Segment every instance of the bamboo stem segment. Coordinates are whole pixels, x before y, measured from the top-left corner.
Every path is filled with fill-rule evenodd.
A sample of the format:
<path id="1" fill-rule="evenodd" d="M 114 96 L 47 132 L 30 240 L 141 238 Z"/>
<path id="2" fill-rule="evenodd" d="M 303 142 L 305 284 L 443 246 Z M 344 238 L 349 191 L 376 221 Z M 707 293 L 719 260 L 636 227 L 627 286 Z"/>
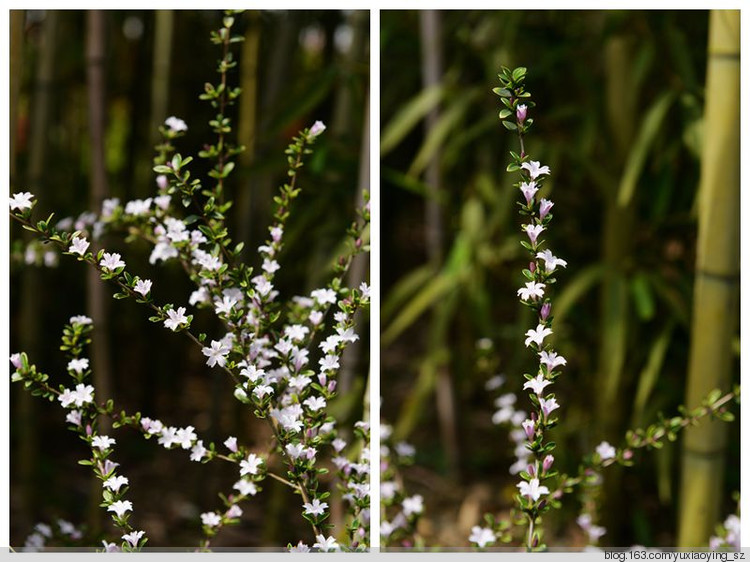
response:
<path id="1" fill-rule="evenodd" d="M 727 389 L 730 384 L 733 363 L 732 338 L 736 335 L 739 316 L 738 300 L 739 278 L 740 118 L 740 12 L 736 10 L 715 10 L 710 12 L 706 96 L 698 223 L 698 240 L 691 343 L 686 400 L 688 409 L 700 403 L 701 398 L 714 388 Z M 687 547 L 705 546 L 720 516 L 727 430 L 722 422 L 712 421 L 686 431 L 682 457 L 682 481 L 680 499 L 678 546 Z"/>

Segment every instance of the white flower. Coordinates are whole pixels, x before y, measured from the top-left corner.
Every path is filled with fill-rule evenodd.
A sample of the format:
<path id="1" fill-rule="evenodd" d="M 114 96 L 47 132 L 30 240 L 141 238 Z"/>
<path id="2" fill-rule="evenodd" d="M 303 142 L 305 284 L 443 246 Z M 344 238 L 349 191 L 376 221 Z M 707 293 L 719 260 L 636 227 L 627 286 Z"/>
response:
<path id="1" fill-rule="evenodd" d="M 320 502 L 320 500 L 315 497 L 311 503 L 304 503 L 303 506 L 305 509 L 304 513 L 311 515 L 323 515 L 328 505 L 326 502 Z"/>
<path id="2" fill-rule="evenodd" d="M 134 291 L 140 294 L 145 298 L 150 291 L 152 286 L 152 281 L 148 279 L 142 280 L 139 279 L 135 284 Z"/>
<path id="3" fill-rule="evenodd" d="M 412 514 L 420 514 L 423 510 L 423 497 L 420 495 L 415 495 L 410 497 L 405 498 L 402 503 L 402 508 L 403 512 L 407 517 Z"/>
<path id="4" fill-rule="evenodd" d="M 541 486 L 539 479 L 533 478 L 529 482 L 523 481 L 516 485 L 518 487 L 522 496 L 532 499 L 535 503 L 543 495 L 549 493 L 549 489 L 545 486 Z"/>
<path id="5" fill-rule="evenodd" d="M 192 448 L 191 451 L 190 460 L 195 462 L 199 462 L 205 457 L 207 453 L 207 449 L 203 445 L 202 440 L 198 440 Z"/>
<path id="6" fill-rule="evenodd" d="M 152 201 L 151 197 L 145 200 L 136 200 L 130 201 L 126 204 L 125 209 L 125 213 L 129 215 L 138 216 L 142 215 L 147 214 L 150 208 Z"/>
<path id="7" fill-rule="evenodd" d="M 112 253 L 104 252 L 102 258 L 100 262 L 100 266 L 112 272 L 121 267 L 125 267 L 125 262 L 121 258 L 120 253 Z"/>
<path id="8" fill-rule="evenodd" d="M 542 324 L 538 324 L 537 328 L 535 329 L 528 330 L 525 334 L 527 337 L 525 341 L 525 346 L 528 347 L 532 342 L 539 346 L 542 344 L 545 337 L 553 333 L 551 329 L 547 328 Z"/>
<path id="9" fill-rule="evenodd" d="M 521 164 L 521 168 L 527 170 L 532 180 L 537 178 L 540 175 L 549 175 L 550 171 L 548 166 L 540 166 L 540 162 L 536 161 L 529 161 Z"/>
<path id="10" fill-rule="evenodd" d="M 262 400 L 264 396 L 268 395 L 272 395 L 274 391 L 273 387 L 268 385 L 260 384 L 253 389 L 253 394 L 257 397 Z"/>
<path id="11" fill-rule="evenodd" d="M 186 428 L 182 428 L 178 429 L 176 433 L 175 440 L 183 449 L 187 449 L 191 448 L 193 441 L 197 439 L 197 435 L 195 434 L 193 426 L 187 426 Z"/>
<path id="12" fill-rule="evenodd" d="M 79 426 L 81 425 L 82 415 L 81 411 L 77 410 L 71 410 L 66 416 L 66 421 L 74 425 Z"/>
<path id="13" fill-rule="evenodd" d="M 73 400 L 76 406 L 79 407 L 86 403 L 92 402 L 93 400 L 94 387 L 90 385 L 85 385 L 81 383 L 76 386 L 76 389 L 73 393 Z"/>
<path id="14" fill-rule="evenodd" d="M 224 442 L 224 444 L 232 453 L 237 452 L 237 438 L 233 436 L 229 436 Z"/>
<path id="15" fill-rule="evenodd" d="M 527 224 L 529 225 L 524 225 L 523 229 L 526 233 L 528 237 L 532 244 L 532 245 L 536 245 L 536 242 L 540 233 L 545 230 L 545 227 L 541 225 L 537 225 Z"/>
<path id="16" fill-rule="evenodd" d="M 347 342 L 352 343 L 358 340 L 359 336 L 355 333 L 352 327 L 345 329 L 345 330 L 341 328 L 337 328 L 337 333 L 339 337 L 342 342 Z"/>
<path id="17" fill-rule="evenodd" d="M 212 367 L 218 364 L 220 367 L 224 367 L 226 363 L 226 359 L 231 349 L 220 341 L 212 340 L 210 348 L 206 347 L 202 348 L 202 352 L 207 358 L 207 365 Z"/>
<path id="18" fill-rule="evenodd" d="M 290 553 L 291 552 L 298 552 L 305 553 L 310 552 L 310 548 L 309 546 L 305 544 L 300 540 L 296 546 L 293 546 L 289 548 Z"/>
<path id="19" fill-rule="evenodd" d="M 539 399 L 539 404 L 545 417 L 550 413 L 556 409 L 560 407 L 558 403 L 554 397 L 547 400 L 542 398 Z"/>
<path id="20" fill-rule="evenodd" d="M 530 388 L 538 396 L 542 394 L 544 388 L 550 384 L 551 384 L 551 381 L 547 380 L 539 373 L 536 378 L 529 380 L 524 384 L 523 388 L 525 389 Z"/>
<path id="21" fill-rule="evenodd" d="M 92 447 L 96 447 L 101 450 L 105 450 L 109 448 L 112 444 L 116 443 L 116 440 L 105 435 L 106 436 L 94 436 L 91 443 Z"/>
<path id="22" fill-rule="evenodd" d="M 107 488 L 117 493 L 123 485 L 127 485 L 129 482 L 128 478 L 123 476 L 112 476 L 103 482 L 103 487 Z"/>
<path id="23" fill-rule="evenodd" d="M 226 296 L 224 296 L 222 300 L 218 300 L 218 299 L 214 301 L 215 310 L 217 314 L 222 314 L 229 315 L 234 306 L 237 304 L 237 300 Z"/>
<path id="24" fill-rule="evenodd" d="M 257 487 L 254 483 L 250 481 L 245 479 L 241 479 L 234 484 L 233 489 L 236 489 L 242 495 L 256 495 L 257 491 Z"/>
<path id="25" fill-rule="evenodd" d="M 131 547 L 135 548 L 143 535 L 145 531 L 132 531 L 131 533 L 123 535 L 121 538 L 129 543 Z"/>
<path id="26" fill-rule="evenodd" d="M 239 518 L 243 513 L 243 511 L 238 505 L 234 504 L 225 512 L 225 517 L 230 519 Z"/>
<path id="27" fill-rule="evenodd" d="M 240 462 L 240 475 L 243 476 L 247 474 L 251 474 L 254 475 L 258 474 L 258 467 L 263 464 L 263 459 L 259 457 L 256 454 L 252 453 L 248 455 L 247 459 Z"/>
<path id="28" fill-rule="evenodd" d="M 79 374 L 89 367 L 89 360 L 86 358 L 81 358 L 79 359 L 72 359 L 68 364 L 67 369 L 75 371 Z"/>
<path id="29" fill-rule="evenodd" d="M 326 406 L 326 400 L 321 397 L 308 397 L 303 403 L 308 406 L 311 411 L 318 411 Z"/>
<path id="30" fill-rule="evenodd" d="M 69 322 L 70 324 L 74 324 L 85 325 L 92 324 L 92 319 L 87 316 L 83 315 L 78 315 L 70 318 Z"/>
<path id="31" fill-rule="evenodd" d="M 549 273 L 553 272 L 557 266 L 566 267 L 568 263 L 564 260 L 556 257 L 552 254 L 551 250 L 548 249 L 542 252 L 538 252 L 536 255 L 537 258 L 544 260 L 546 272 Z"/>
<path id="32" fill-rule="evenodd" d="M 31 199 L 35 196 L 29 192 L 21 192 L 12 195 L 9 202 L 11 210 L 21 210 L 30 209 L 32 206 Z"/>
<path id="33" fill-rule="evenodd" d="M 185 315 L 186 310 L 185 307 L 179 307 L 176 311 L 173 309 L 168 310 L 167 313 L 168 318 L 164 320 L 164 326 L 172 331 L 176 331 L 181 325 L 190 323 L 188 319 Z"/>
<path id="34" fill-rule="evenodd" d="M 165 120 L 165 124 L 171 131 L 176 132 L 187 131 L 187 126 L 185 121 L 174 116 L 170 116 Z"/>
<path id="35" fill-rule="evenodd" d="M 305 326 L 298 324 L 286 326 L 284 330 L 284 335 L 288 338 L 293 341 L 302 341 L 306 336 L 309 332 L 309 328 Z"/>
<path id="36" fill-rule="evenodd" d="M 543 351 L 540 354 L 540 362 L 547 366 L 548 371 L 552 371 L 556 367 L 562 365 L 566 365 L 567 363 L 564 357 L 560 356 L 553 351 L 549 352 Z"/>
<path id="37" fill-rule="evenodd" d="M 336 304 L 336 292 L 330 289 L 316 289 L 311 292 L 311 296 L 319 305 L 332 304 Z"/>
<path id="38" fill-rule="evenodd" d="M 162 430 L 159 438 L 158 443 L 162 445 L 166 448 L 169 448 L 176 443 L 176 439 L 177 427 L 167 427 Z"/>
<path id="39" fill-rule="evenodd" d="M 314 543 L 313 547 L 318 549 L 323 552 L 327 552 L 340 549 L 336 540 L 332 537 L 328 537 L 326 538 L 322 535 L 316 535 L 316 543 Z"/>
<path id="40" fill-rule="evenodd" d="M 115 512 L 118 517 L 122 517 L 125 512 L 132 510 L 132 502 L 128 500 L 119 500 L 109 505 L 107 511 L 111 511 Z"/>
<path id="41" fill-rule="evenodd" d="M 596 452 L 600 455 L 602 461 L 616 457 L 616 449 L 606 441 L 602 441 L 596 448 Z"/>
<path id="42" fill-rule="evenodd" d="M 299 443 L 291 444 L 291 443 L 286 445 L 285 449 L 288 455 L 291 459 L 296 460 L 303 454 L 305 448 L 303 444 Z"/>
<path id="43" fill-rule="evenodd" d="M 517 294 L 525 301 L 530 299 L 530 298 L 534 299 L 543 297 L 544 295 L 545 284 L 541 283 L 537 283 L 532 281 L 526 283 L 525 288 L 518 289 Z"/>
<path id="44" fill-rule="evenodd" d="M 473 525 L 469 539 L 469 541 L 476 544 L 479 548 L 483 548 L 486 546 L 495 542 L 496 538 L 494 533 L 491 529 Z"/>
<path id="45" fill-rule="evenodd" d="M 520 185 L 520 189 L 525 197 L 527 204 L 529 204 L 539 189 L 534 181 L 532 181 L 527 183 L 525 182 Z"/>
<path id="46" fill-rule="evenodd" d="M 370 287 L 366 282 L 362 282 L 359 287 L 360 290 L 363 298 L 368 299 L 370 298 Z"/>
<path id="47" fill-rule="evenodd" d="M 316 120 L 312 126 L 309 131 L 309 137 L 315 137 L 319 135 L 327 129 L 325 125 L 322 121 Z"/>
<path id="48" fill-rule="evenodd" d="M 71 244 L 68 251 L 72 253 L 76 253 L 84 257 L 86 251 L 90 244 L 85 237 L 76 236 L 71 240 Z"/>
<path id="49" fill-rule="evenodd" d="M 214 527 L 220 525 L 221 521 L 221 517 L 218 513 L 214 512 L 207 512 L 201 514 L 201 520 L 203 525 L 210 527 Z"/>
<path id="50" fill-rule="evenodd" d="M 262 269 L 268 273 L 271 274 L 275 273 L 280 267 L 277 261 L 274 260 L 264 259 L 262 266 Z"/>
<path id="51" fill-rule="evenodd" d="M 335 370 L 339 368 L 339 360 L 338 356 L 334 355 L 327 355 L 319 360 L 319 364 L 321 368 L 321 371 L 328 371 Z"/>

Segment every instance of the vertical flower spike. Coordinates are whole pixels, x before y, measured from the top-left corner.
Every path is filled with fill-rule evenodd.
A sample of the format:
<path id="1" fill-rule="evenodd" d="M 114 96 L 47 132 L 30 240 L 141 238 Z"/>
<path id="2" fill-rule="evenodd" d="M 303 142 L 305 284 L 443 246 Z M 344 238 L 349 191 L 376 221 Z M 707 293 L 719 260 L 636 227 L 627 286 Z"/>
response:
<path id="1" fill-rule="evenodd" d="M 523 222 L 521 244 L 528 251 L 529 267 L 524 271 L 525 283 L 517 292 L 522 304 L 532 309 L 536 313 L 537 327 L 526 331 L 525 347 L 531 347 L 538 365 L 536 376 L 525 375 L 526 381 L 523 388 L 529 391 L 533 412 L 531 418 L 522 424 L 526 439 L 525 447 L 531 452 L 526 471 L 520 473 L 522 480 L 518 485 L 519 493 L 516 498 L 522 512 L 526 514 L 528 526 L 526 545 L 528 551 L 543 549 L 540 527 L 542 514 L 550 508 L 544 497 L 551 489 L 545 485 L 545 480 L 554 476 L 550 471 L 554 457 L 550 454 L 556 445 L 547 440 L 547 431 L 558 422 L 554 414 L 560 405 L 554 394 L 549 393 L 548 387 L 552 385 L 557 374 L 553 370 L 565 365 L 565 359 L 555 353 L 546 337 L 553 334 L 549 286 L 555 282 L 554 274 L 568 263 L 554 255 L 550 249 L 538 249 L 547 243 L 541 237 L 548 233 L 553 203 L 548 199 L 538 199 L 537 195 L 551 172 L 549 167 L 531 159 L 525 150 L 524 139 L 534 121 L 529 114 L 535 105 L 524 86 L 526 68 L 510 69 L 503 67 L 499 76 L 501 87 L 492 90 L 499 96 L 504 107 L 499 115 L 505 128 L 518 134 L 520 153 L 510 152 L 512 161 L 507 168 L 508 172 L 520 174 L 516 184 L 523 198 L 518 203 Z"/>

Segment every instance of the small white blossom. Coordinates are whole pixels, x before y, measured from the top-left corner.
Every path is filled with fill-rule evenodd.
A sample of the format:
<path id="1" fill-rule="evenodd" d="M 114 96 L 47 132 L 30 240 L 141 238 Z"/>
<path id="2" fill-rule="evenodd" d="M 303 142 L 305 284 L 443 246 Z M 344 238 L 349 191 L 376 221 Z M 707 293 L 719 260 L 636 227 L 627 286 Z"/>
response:
<path id="1" fill-rule="evenodd" d="M 201 514 L 201 520 L 203 525 L 210 527 L 214 527 L 220 525 L 221 521 L 221 517 L 218 513 L 214 512 L 207 512 Z"/>
<path id="2" fill-rule="evenodd" d="M 168 318 L 164 320 L 164 326 L 172 331 L 176 331 L 183 324 L 187 325 L 189 323 L 189 319 L 185 315 L 186 310 L 185 307 L 179 307 L 176 311 L 173 309 L 168 310 L 167 313 Z"/>
<path id="3" fill-rule="evenodd" d="M 537 396 L 541 395 L 545 387 L 552 383 L 548 380 L 547 380 L 539 373 L 536 378 L 529 380 L 524 384 L 523 389 L 531 389 Z"/>
<path id="4" fill-rule="evenodd" d="M 71 360 L 68 364 L 67 369 L 72 370 L 79 374 L 89 367 L 89 360 L 86 358 L 79 358 L 81 359 L 76 358 Z"/>
<path id="5" fill-rule="evenodd" d="M 542 345 L 545 337 L 553 333 L 552 330 L 546 327 L 542 324 L 538 324 L 537 329 L 528 330 L 525 334 L 527 337 L 525 341 L 525 346 L 528 347 L 532 342 L 538 345 Z"/>
<path id="6" fill-rule="evenodd" d="M 118 517 L 122 517 L 124 513 L 132 510 L 132 502 L 128 500 L 119 500 L 115 502 L 108 506 L 107 511 L 111 511 L 115 512 Z"/>
<path id="7" fill-rule="evenodd" d="M 171 131 L 176 132 L 182 132 L 187 131 L 188 128 L 184 120 L 178 118 L 174 116 L 170 116 L 165 120 L 165 124 Z"/>
<path id="8" fill-rule="evenodd" d="M 245 479 L 241 479 L 234 484 L 233 489 L 235 489 L 242 495 L 251 495 L 253 496 L 257 494 L 257 487 L 254 483 L 250 481 Z"/>
<path id="9" fill-rule="evenodd" d="M 543 297 L 544 295 L 545 284 L 541 283 L 537 283 L 532 281 L 526 283 L 525 288 L 518 289 L 517 293 L 521 298 L 522 300 L 526 301 L 530 299 L 535 299 Z"/>
<path id="10" fill-rule="evenodd" d="M 473 525 L 469 539 L 469 541 L 476 544 L 479 548 L 483 548 L 486 546 L 495 542 L 496 538 L 495 534 L 491 529 Z"/>
<path id="11" fill-rule="evenodd" d="M 540 166 L 540 162 L 536 161 L 529 161 L 521 164 L 521 168 L 527 170 L 532 180 L 537 178 L 540 175 L 547 175 L 551 172 L 548 166 Z"/>
<path id="12" fill-rule="evenodd" d="M 616 449 L 606 441 L 602 441 L 596 448 L 596 451 L 599 455 L 602 461 L 616 457 Z"/>
<path id="13" fill-rule="evenodd" d="M 323 122 L 318 120 L 312 126 L 309 131 L 309 137 L 315 137 L 319 135 L 325 131 L 326 127 Z"/>
<path id="14" fill-rule="evenodd" d="M 263 463 L 263 459 L 259 457 L 256 454 L 252 453 L 248 455 L 247 459 L 240 462 L 240 475 L 243 476 L 247 474 L 250 474 L 254 475 L 258 474 L 258 469 Z"/>
<path id="15" fill-rule="evenodd" d="M 328 505 L 326 502 L 322 502 L 318 499 L 314 498 L 311 503 L 304 503 L 303 506 L 305 509 L 304 513 L 311 515 L 323 515 Z"/>
<path id="16" fill-rule="evenodd" d="M 529 482 L 523 481 L 516 485 L 518 487 L 522 496 L 529 498 L 535 502 L 543 495 L 549 493 L 549 489 L 545 486 L 541 485 L 538 478 L 532 478 Z"/>
<path id="17" fill-rule="evenodd" d="M 76 236 L 71 240 L 71 244 L 68 251 L 72 253 L 76 253 L 82 256 L 84 256 L 90 244 L 85 237 Z"/>
<path id="18" fill-rule="evenodd" d="M 32 205 L 31 199 L 35 196 L 29 192 L 21 192 L 12 195 L 10 199 L 10 210 L 20 210 L 31 209 Z"/>
<path id="19" fill-rule="evenodd" d="M 140 531 L 132 531 L 131 533 L 122 535 L 121 538 L 129 543 L 131 547 L 135 548 L 138 544 L 140 540 L 144 533 L 141 529 Z"/>
<path id="20" fill-rule="evenodd" d="M 134 287 L 134 291 L 140 294 L 144 297 L 146 297 L 150 291 L 152 286 L 152 281 L 148 279 L 142 280 L 139 279 L 136 283 Z"/>
<path id="21" fill-rule="evenodd" d="M 125 267 L 125 262 L 121 258 L 120 253 L 112 253 L 104 252 L 102 258 L 100 262 L 100 266 L 112 272 L 121 267 Z"/>
<path id="22" fill-rule="evenodd" d="M 129 482 L 128 478 L 123 476 L 112 476 L 103 482 L 103 487 L 107 488 L 117 493 L 123 485 L 127 485 Z"/>
<path id="23" fill-rule="evenodd" d="M 536 253 L 536 258 L 541 259 L 545 262 L 545 268 L 547 273 L 551 273 L 555 270 L 557 266 L 566 267 L 567 263 L 565 260 L 555 257 L 549 249 L 544 250 L 546 251 Z"/>
<path id="24" fill-rule="evenodd" d="M 99 435 L 93 437 L 91 445 L 94 447 L 98 448 L 103 451 L 109 448 L 112 444 L 116 443 L 116 440 L 105 435 L 103 436 L 97 436 Z"/>

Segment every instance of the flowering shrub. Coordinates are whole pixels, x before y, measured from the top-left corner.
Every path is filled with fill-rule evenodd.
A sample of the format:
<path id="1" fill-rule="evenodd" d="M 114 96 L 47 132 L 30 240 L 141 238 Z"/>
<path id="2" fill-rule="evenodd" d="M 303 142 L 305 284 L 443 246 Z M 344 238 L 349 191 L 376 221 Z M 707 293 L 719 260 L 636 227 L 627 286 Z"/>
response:
<path id="1" fill-rule="evenodd" d="M 203 354 L 207 370 L 215 370 L 232 380 L 234 398 L 244 406 L 244 412 L 266 423 L 274 438 L 266 447 L 251 449 L 232 435 L 217 443 L 198 435 L 194 426 L 179 427 L 151 412 L 128 412 L 117 407 L 114 400 L 99 401 L 86 351 L 96 329 L 90 317 L 74 314 L 63 330 L 61 350 L 68 356 L 68 382 L 42 372 L 24 352 L 12 354 L 13 382 L 21 383 L 31 394 L 55 403 L 64 410 L 67 427 L 78 435 L 89 451 L 80 464 L 89 466 L 101 485 L 101 506 L 111 517 L 116 533 L 102 542 L 104 550 L 140 551 L 148 541 L 148 531 L 138 520 L 138 506 L 127 496 L 132 483 L 117 461 L 118 432 L 128 428 L 166 449 L 180 451 L 196 463 L 225 462 L 235 465 L 236 481 L 214 510 L 200 514 L 202 533 L 199 548 L 206 551 L 222 528 L 239 523 L 243 503 L 262 491 L 263 481 L 273 477 L 299 494 L 299 516 L 309 524 L 310 537 L 287 547 L 299 551 L 363 550 L 369 545 L 369 426 L 366 419 L 346 428 L 331 412 L 330 403 L 337 395 L 337 376 L 343 351 L 358 338 L 355 322 L 358 312 L 369 307 L 370 286 L 347 287 L 344 277 L 354 256 L 368 252 L 366 237 L 369 215 L 367 200 L 348 230 L 349 249 L 338 261 L 329 283 L 302 296 L 283 297 L 275 286 L 287 219 L 300 192 L 299 173 L 317 138 L 326 131 L 320 120 L 296 135 L 286 152 L 289 178 L 275 198 L 274 220 L 267 240 L 258 246 L 259 268 L 242 259 L 243 243 L 233 243 L 226 225 L 228 182 L 242 147 L 231 144 L 231 123 L 226 111 L 241 93 L 227 83 L 228 73 L 236 64 L 230 48 L 243 38 L 232 33 L 236 15 L 229 11 L 210 40 L 221 49 L 218 85 L 206 84 L 202 97 L 218 112 L 209 124 L 216 138 L 197 155 L 212 165 L 207 178 L 196 178 L 190 167 L 193 157 L 181 155 L 176 144 L 189 130 L 186 121 L 170 116 L 163 125 L 154 168 L 158 192 L 146 199 L 121 202 L 117 199 L 105 200 L 100 210 L 57 222 L 32 218 L 36 200 L 31 192 L 21 191 L 10 197 L 11 217 L 49 246 L 97 271 L 101 280 L 114 288 L 115 299 L 130 299 L 148 311 L 150 321 L 193 342 Z M 135 273 L 121 253 L 95 248 L 104 234 L 126 234 L 126 241 L 145 241 L 151 245 L 150 265 L 177 261 L 196 288 L 186 303 L 169 302 L 169 289 Z M 330 524 L 332 488 L 339 487 L 347 511 L 343 529 Z M 53 536 L 50 526 L 39 523 L 27 542 L 27 547 L 40 548 Z M 221 329 L 210 334 L 194 328 L 194 317 L 205 313 L 218 319 Z M 102 417 L 111 420 L 112 432 L 102 432 Z"/>
<path id="2" fill-rule="evenodd" d="M 673 442 L 680 430 L 709 417 L 731 422 L 735 416 L 725 408 L 731 400 L 739 401 L 739 388 L 723 395 L 718 389 L 708 395 L 701 406 L 690 411 L 682 408 L 679 416 L 661 420 L 647 428 L 627 432 L 624 446 L 618 448 L 604 441 L 582 460 L 575 477 L 554 470 L 556 443 L 549 439 L 549 433 L 560 421 L 557 411 L 561 406 L 551 388 L 568 361 L 553 350 L 546 338 L 553 333 L 553 311 L 550 288 L 556 281 L 555 274 L 568 263 L 553 254 L 545 245 L 543 234 L 549 230 L 554 203 L 548 199 L 536 197 L 544 181 L 551 174 L 549 167 L 531 159 L 525 150 L 524 138 L 533 123 L 528 111 L 535 106 L 524 86 L 526 68 L 504 68 L 498 76 L 501 86 L 493 90 L 504 106 L 498 114 L 505 128 L 518 134 L 520 153 L 511 152 L 512 161 L 507 168 L 507 172 L 517 172 L 521 175 L 515 185 L 520 191 L 519 213 L 523 218 L 522 230 L 528 239 L 520 242 L 529 255 L 529 266 L 522 271 L 526 283 L 516 292 L 522 304 L 533 310 L 537 326 L 526 331 L 524 345 L 538 357 L 537 373 L 526 373 L 523 389 L 528 391 L 531 415 L 516 407 L 518 397 L 510 392 L 497 398 L 493 423 L 510 425 L 510 437 L 514 441 L 517 460 L 509 470 L 520 477 L 515 503 L 508 519 L 499 519 L 490 513 L 485 516 L 486 526 L 474 526 L 468 540 L 479 549 L 502 543 L 520 542 L 529 551 L 546 549 L 542 531 L 543 515 L 553 509 L 561 508 L 563 497 L 580 487 L 582 510 L 577 522 L 593 546 L 607 531 L 596 523 L 598 490 L 602 481 L 601 470 L 614 464 L 632 466 L 636 449 L 662 447 L 665 438 Z M 728 519 L 724 530 L 710 542 L 712 547 L 735 544 L 737 522 Z M 490 385 L 493 389 L 502 386 L 504 379 L 494 379 Z"/>

